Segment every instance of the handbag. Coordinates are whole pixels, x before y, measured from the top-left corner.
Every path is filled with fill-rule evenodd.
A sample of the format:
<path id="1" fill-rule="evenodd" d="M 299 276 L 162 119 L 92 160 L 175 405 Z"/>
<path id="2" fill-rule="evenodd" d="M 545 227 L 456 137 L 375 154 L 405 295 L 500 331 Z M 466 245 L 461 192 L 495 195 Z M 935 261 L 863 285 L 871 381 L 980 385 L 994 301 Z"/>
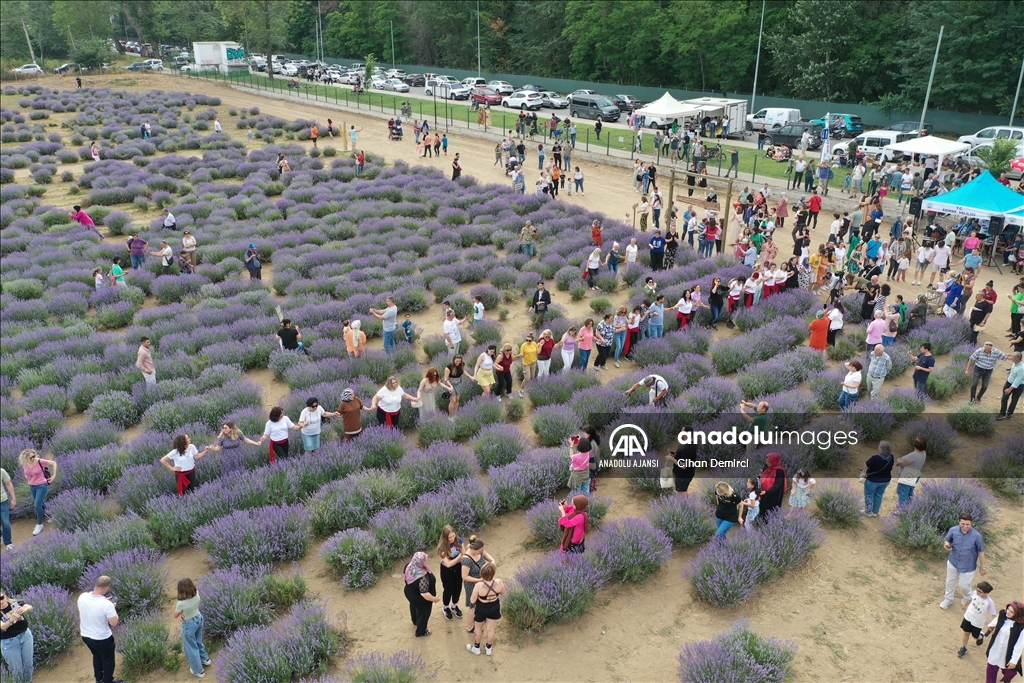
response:
<path id="1" fill-rule="evenodd" d="M 451 398 L 451 392 L 447 390 L 443 390 L 441 393 L 441 397 L 444 401 Z"/>
<path id="2" fill-rule="evenodd" d="M 868 473 L 866 465 L 861 471 L 858 478 L 861 483 L 865 483 L 867 479 L 871 474 L 876 474 L 882 470 L 879 470 Z M 893 456 L 888 456 L 891 458 Z"/>
<path id="3" fill-rule="evenodd" d="M 38 463 L 45 479 L 47 480 L 51 479 L 51 474 L 49 468 L 45 466 L 43 466 L 41 460 Z"/>
<path id="4" fill-rule="evenodd" d="M 661 468 L 659 481 L 661 489 L 670 489 L 674 488 L 674 477 L 672 467 L 668 466 Z"/>

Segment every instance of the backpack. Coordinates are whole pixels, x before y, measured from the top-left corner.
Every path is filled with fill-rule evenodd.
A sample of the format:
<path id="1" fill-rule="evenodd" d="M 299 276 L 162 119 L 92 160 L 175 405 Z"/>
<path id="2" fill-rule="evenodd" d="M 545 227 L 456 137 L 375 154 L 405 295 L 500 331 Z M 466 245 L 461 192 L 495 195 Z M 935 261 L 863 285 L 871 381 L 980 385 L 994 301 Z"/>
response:
<path id="1" fill-rule="evenodd" d="M 894 333 L 898 331 L 898 324 L 896 320 L 891 320 L 889 323 L 888 329 L 889 331 Z"/>

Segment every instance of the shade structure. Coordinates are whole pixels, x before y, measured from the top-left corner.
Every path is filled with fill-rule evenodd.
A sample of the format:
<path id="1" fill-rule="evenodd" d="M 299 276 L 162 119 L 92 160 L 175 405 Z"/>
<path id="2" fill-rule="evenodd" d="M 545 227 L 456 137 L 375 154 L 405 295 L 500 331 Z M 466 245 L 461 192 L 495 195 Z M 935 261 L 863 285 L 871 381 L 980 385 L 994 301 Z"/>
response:
<path id="1" fill-rule="evenodd" d="M 644 116 L 653 117 L 661 119 L 681 119 L 698 113 L 700 109 L 692 105 L 681 102 L 672 97 L 670 93 L 666 92 L 662 97 L 657 100 L 646 105 L 635 112 Z"/>
<path id="2" fill-rule="evenodd" d="M 1024 226 L 1024 205 L 1020 209 L 1009 212 L 1004 215 L 1006 223 L 1011 225 Z"/>
<path id="3" fill-rule="evenodd" d="M 971 150 L 970 144 L 952 141 L 932 136 L 924 136 L 885 146 L 886 150 L 908 154 L 915 154 L 931 156 L 946 157 Z"/>
<path id="4" fill-rule="evenodd" d="M 979 218 L 989 218 L 996 214 L 1006 216 L 1024 209 L 1024 197 L 999 183 L 988 171 L 984 171 L 973 180 L 956 189 L 941 195 L 923 201 L 922 205 L 923 211 L 948 213 Z M 1013 222 L 1019 225 L 1019 220 Z"/>

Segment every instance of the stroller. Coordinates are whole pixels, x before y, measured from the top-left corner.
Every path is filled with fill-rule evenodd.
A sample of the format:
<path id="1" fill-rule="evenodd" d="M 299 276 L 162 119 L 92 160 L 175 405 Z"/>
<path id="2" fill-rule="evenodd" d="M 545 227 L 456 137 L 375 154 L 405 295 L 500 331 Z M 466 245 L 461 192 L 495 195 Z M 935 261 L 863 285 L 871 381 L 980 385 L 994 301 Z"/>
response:
<path id="1" fill-rule="evenodd" d="M 388 121 L 389 139 L 394 141 L 398 141 L 402 140 L 403 134 L 401 121 L 392 119 Z"/>

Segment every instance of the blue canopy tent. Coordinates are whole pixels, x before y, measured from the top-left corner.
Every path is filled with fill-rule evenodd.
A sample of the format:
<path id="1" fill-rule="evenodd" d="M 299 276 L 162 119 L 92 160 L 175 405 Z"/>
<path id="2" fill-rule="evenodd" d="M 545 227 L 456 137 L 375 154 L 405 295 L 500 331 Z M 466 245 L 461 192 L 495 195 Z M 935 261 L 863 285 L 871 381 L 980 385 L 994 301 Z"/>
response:
<path id="1" fill-rule="evenodd" d="M 995 215 L 1004 216 L 1021 209 L 1024 202 L 1024 196 L 1000 184 L 988 171 L 984 171 L 978 177 L 959 188 L 923 201 L 922 209 L 927 212 L 942 212 L 977 218 L 988 219 Z"/>

